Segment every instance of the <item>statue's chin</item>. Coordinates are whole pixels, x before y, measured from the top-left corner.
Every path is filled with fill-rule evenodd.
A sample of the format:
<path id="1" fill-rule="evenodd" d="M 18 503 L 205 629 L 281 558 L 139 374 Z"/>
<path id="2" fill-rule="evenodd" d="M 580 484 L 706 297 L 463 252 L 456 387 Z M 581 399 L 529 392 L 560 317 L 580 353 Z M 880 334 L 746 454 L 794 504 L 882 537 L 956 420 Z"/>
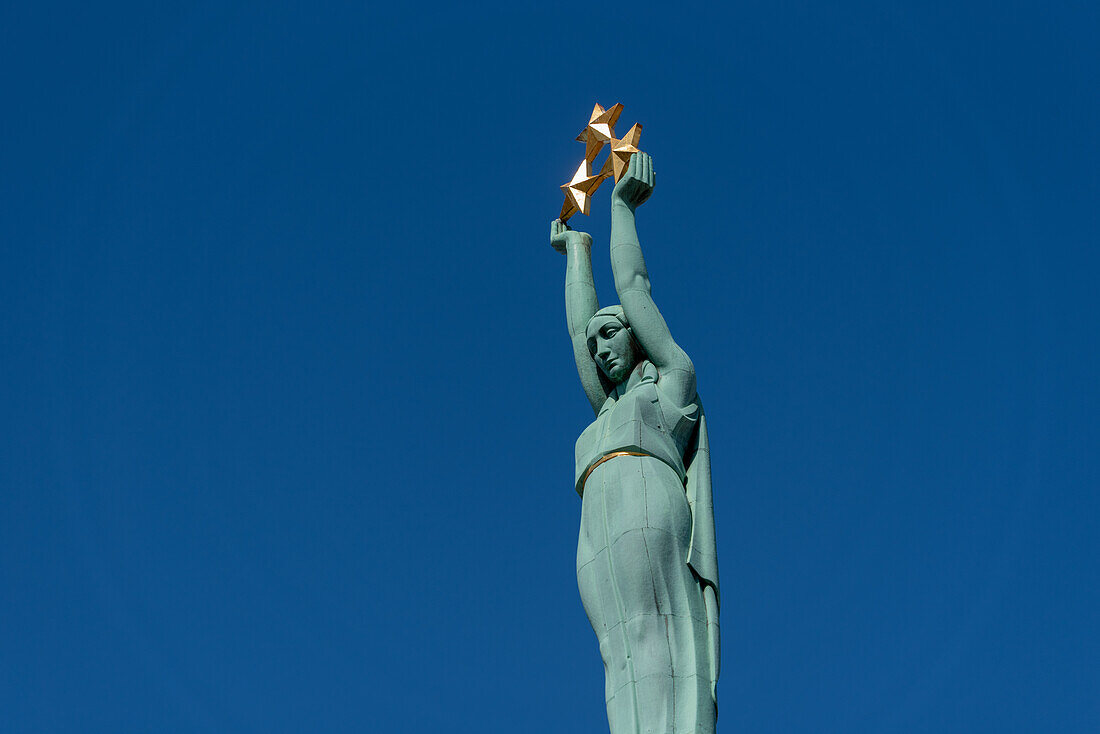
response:
<path id="1" fill-rule="evenodd" d="M 613 383 L 618 384 L 625 380 L 630 373 L 632 366 L 630 367 L 617 367 L 609 373 L 606 373 L 608 377 Z"/>

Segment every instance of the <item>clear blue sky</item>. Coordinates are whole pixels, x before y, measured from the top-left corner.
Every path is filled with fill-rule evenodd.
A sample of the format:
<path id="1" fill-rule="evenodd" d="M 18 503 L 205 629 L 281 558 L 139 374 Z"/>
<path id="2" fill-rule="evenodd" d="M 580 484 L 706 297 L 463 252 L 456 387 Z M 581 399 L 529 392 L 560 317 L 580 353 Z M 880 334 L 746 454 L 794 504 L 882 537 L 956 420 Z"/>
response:
<path id="1" fill-rule="evenodd" d="M 575 588 L 574 561 L 579 502 L 572 488 L 572 442 L 591 416 L 573 369 L 562 309 L 563 262 L 546 237 L 583 147 L 574 140 L 594 102 L 625 104 L 621 128 L 641 120 L 659 182 L 639 221 L 658 304 L 696 365 L 710 418 L 724 606 L 719 731 L 733 733 L 1100 732 L 1100 306 L 1100 13 L 1094 3 L 773 3 L 545 6 L 197 2 L 168 7 L 9 2 L 0 14 L 0 731 L 17 733 L 328 732 L 605 732 L 601 662 Z M 600 296 L 609 304 L 607 188 L 582 226 L 595 236 Z"/>

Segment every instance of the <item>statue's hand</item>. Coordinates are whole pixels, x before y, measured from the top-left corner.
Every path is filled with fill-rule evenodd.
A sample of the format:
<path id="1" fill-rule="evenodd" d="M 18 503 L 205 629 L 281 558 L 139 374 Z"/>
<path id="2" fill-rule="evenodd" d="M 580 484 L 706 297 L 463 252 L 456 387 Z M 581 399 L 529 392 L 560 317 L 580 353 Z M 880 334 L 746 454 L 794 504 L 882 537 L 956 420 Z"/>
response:
<path id="1" fill-rule="evenodd" d="M 613 204 L 620 201 L 633 209 L 645 202 L 650 196 L 656 183 L 651 158 L 647 153 L 639 152 L 632 155 L 626 172 L 620 181 L 615 185 L 612 196 Z"/>
<path id="2" fill-rule="evenodd" d="M 586 233 L 568 229 L 566 224 L 557 219 L 551 222 L 550 229 L 550 243 L 556 250 L 564 254 L 566 253 L 568 248 L 580 245 L 590 247 L 592 242 L 591 236 Z"/>

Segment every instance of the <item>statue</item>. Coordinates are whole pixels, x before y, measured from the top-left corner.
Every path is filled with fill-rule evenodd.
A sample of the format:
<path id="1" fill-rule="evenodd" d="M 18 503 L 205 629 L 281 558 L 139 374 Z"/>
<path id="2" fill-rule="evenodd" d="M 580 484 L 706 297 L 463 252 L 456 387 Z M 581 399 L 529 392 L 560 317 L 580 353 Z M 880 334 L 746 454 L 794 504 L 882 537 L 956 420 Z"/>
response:
<path id="1" fill-rule="evenodd" d="M 566 256 L 566 315 L 580 380 L 597 417 L 576 442 L 576 490 L 582 499 L 576 575 L 583 606 L 597 637 L 605 671 L 605 697 L 611 734 L 714 734 L 717 714 L 715 685 L 719 674 L 718 577 L 706 425 L 692 362 L 674 340 L 651 295 L 650 283 L 635 226 L 635 211 L 652 193 L 655 179 L 650 155 L 634 152 L 612 191 L 611 262 L 620 305 L 600 308 L 592 279 L 590 235 L 569 229 L 560 219 L 551 223 L 551 245 Z"/>

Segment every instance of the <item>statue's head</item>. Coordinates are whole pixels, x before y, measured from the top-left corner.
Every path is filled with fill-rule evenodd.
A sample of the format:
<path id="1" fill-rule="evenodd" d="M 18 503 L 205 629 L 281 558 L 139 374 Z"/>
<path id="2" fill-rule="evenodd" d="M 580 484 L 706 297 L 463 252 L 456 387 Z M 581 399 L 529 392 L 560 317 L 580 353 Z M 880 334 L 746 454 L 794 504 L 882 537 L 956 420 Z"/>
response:
<path id="1" fill-rule="evenodd" d="M 586 328 L 586 338 L 589 350 L 598 366 L 611 381 L 617 384 L 627 378 L 645 355 L 633 334 L 621 306 L 613 305 L 599 310 L 590 320 Z"/>

